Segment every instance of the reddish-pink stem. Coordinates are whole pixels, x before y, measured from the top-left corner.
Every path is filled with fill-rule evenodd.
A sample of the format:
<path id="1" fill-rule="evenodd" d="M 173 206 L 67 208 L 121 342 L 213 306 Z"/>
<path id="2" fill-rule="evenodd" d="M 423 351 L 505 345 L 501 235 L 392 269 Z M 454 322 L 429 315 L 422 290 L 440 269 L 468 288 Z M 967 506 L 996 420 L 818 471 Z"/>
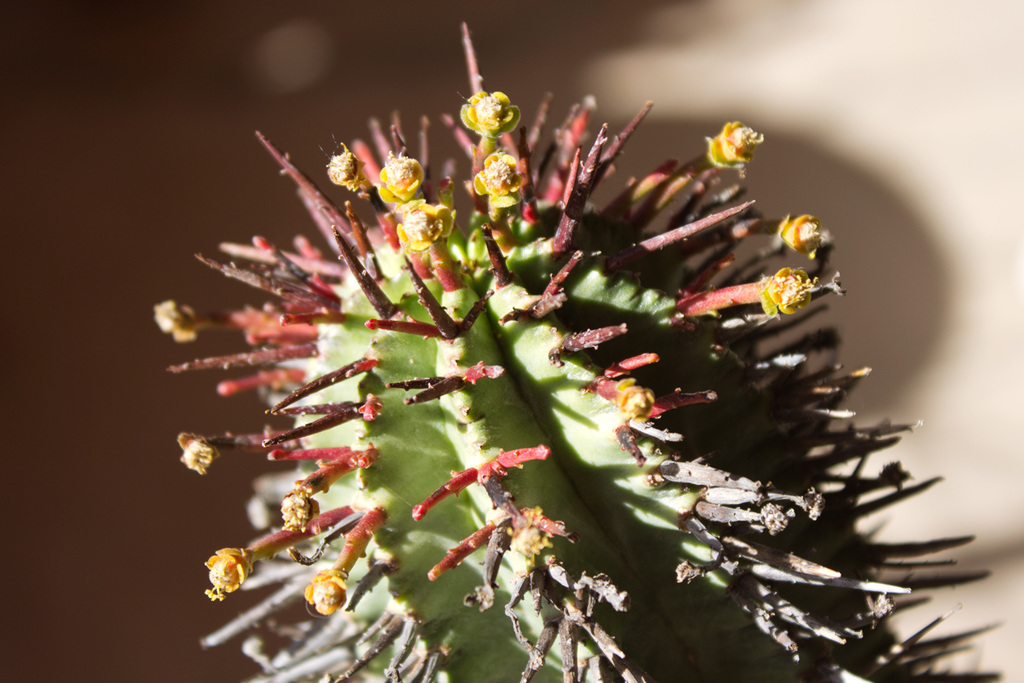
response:
<path id="1" fill-rule="evenodd" d="M 223 381 L 217 385 L 217 392 L 222 396 L 229 396 L 244 391 L 266 386 L 279 389 L 282 385 L 300 383 L 305 377 L 305 370 L 298 368 L 278 368 L 273 370 L 263 371 L 251 376 Z"/>
<path id="2" fill-rule="evenodd" d="M 473 552 L 487 543 L 497 527 L 493 522 L 488 524 L 461 541 L 457 546 L 449 550 L 444 558 L 428 572 L 428 579 L 433 582 L 443 573 L 458 566 L 467 557 Z"/>
<path id="3" fill-rule="evenodd" d="M 436 325 L 413 320 L 411 321 L 404 321 L 373 319 L 369 319 L 364 324 L 368 329 L 373 330 L 381 329 L 389 331 L 394 331 L 412 334 L 425 338 L 436 337 L 440 337 L 441 334 Z"/>
<path id="4" fill-rule="evenodd" d="M 613 364 L 606 368 L 603 374 L 608 378 L 613 378 L 622 376 L 640 367 L 657 362 L 661 359 L 657 354 L 651 353 L 645 353 L 632 357 L 628 358 Z"/>
<path id="5" fill-rule="evenodd" d="M 706 391 L 690 393 L 684 393 L 677 389 L 672 393 L 657 398 L 649 416 L 653 418 L 663 413 L 676 408 L 699 403 L 708 403 L 717 400 L 717 394 L 713 391 Z"/>
<path id="6" fill-rule="evenodd" d="M 758 282 L 739 285 L 700 292 L 679 300 L 676 305 L 677 311 L 684 316 L 693 316 L 705 314 L 733 306 L 760 303 L 762 299 L 763 284 Z"/>
<path id="7" fill-rule="evenodd" d="M 457 473 L 453 473 L 451 479 L 435 491 L 422 502 L 413 508 L 412 515 L 415 520 L 419 520 L 433 507 L 442 500 L 453 494 L 457 494 L 470 485 L 475 482 L 482 484 L 484 480 L 492 476 L 501 476 L 505 474 L 504 470 L 511 467 L 520 467 L 524 462 L 532 460 L 544 460 L 551 454 L 550 448 L 544 445 L 534 447 L 500 452 L 498 456 L 476 468 L 469 468 Z"/>

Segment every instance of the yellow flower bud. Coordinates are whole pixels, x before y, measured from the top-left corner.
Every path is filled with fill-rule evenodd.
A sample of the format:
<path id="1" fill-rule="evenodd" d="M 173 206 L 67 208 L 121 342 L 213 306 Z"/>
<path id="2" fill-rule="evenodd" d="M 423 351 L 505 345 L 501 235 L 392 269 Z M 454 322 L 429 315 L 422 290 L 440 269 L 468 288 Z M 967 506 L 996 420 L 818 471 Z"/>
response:
<path id="1" fill-rule="evenodd" d="M 424 171 L 419 162 L 415 159 L 404 156 L 397 157 L 389 153 L 388 159 L 380 174 L 380 179 L 385 185 L 378 188 L 381 198 L 385 201 L 393 203 L 405 203 L 410 201 L 416 194 L 424 178 Z"/>
<path id="2" fill-rule="evenodd" d="M 304 486 L 300 486 L 290 492 L 283 498 L 281 508 L 284 530 L 303 531 L 310 520 L 319 515 L 319 503 L 311 497 L 312 492 L 310 488 Z"/>
<path id="3" fill-rule="evenodd" d="M 471 97 L 461 110 L 461 117 L 464 125 L 486 137 L 494 137 L 514 130 L 520 118 L 520 112 L 518 107 L 511 104 L 509 98 L 504 93 L 496 91 L 494 93 L 480 92 Z"/>
<path id="4" fill-rule="evenodd" d="M 493 208 L 507 208 L 520 202 L 519 190 L 524 180 L 517 170 L 517 162 L 515 158 L 505 152 L 497 152 L 490 155 L 485 159 L 483 169 L 474 177 L 474 187 L 478 195 L 488 195 L 489 205 Z"/>
<path id="5" fill-rule="evenodd" d="M 194 341 L 197 337 L 196 330 L 196 318 L 194 310 L 187 306 L 181 305 L 172 300 L 168 300 L 154 306 L 154 318 L 162 332 L 172 335 L 175 342 L 181 343 Z"/>
<path id="6" fill-rule="evenodd" d="M 409 252 L 421 252 L 427 250 L 433 243 L 450 234 L 454 224 L 454 218 L 452 212 L 442 205 L 433 205 L 425 204 L 405 214 L 403 221 L 397 228 L 398 235 Z"/>
<path id="7" fill-rule="evenodd" d="M 343 144 L 342 153 L 331 157 L 327 167 L 327 172 L 330 179 L 334 184 L 345 187 L 353 192 L 358 191 L 361 187 L 369 184 L 368 180 L 363 171 L 363 163 Z"/>
<path id="8" fill-rule="evenodd" d="M 318 573 L 304 591 L 304 596 L 307 602 L 315 608 L 318 613 L 326 616 L 332 614 L 345 604 L 347 587 L 345 580 L 346 576 L 343 572 L 336 570 L 325 570 Z"/>
<path id="9" fill-rule="evenodd" d="M 763 308 L 766 314 L 773 316 L 778 312 L 790 314 L 810 303 L 811 299 L 811 291 L 818 278 L 811 279 L 805 271 L 797 269 L 783 268 L 766 282 L 761 294 Z"/>
<path id="10" fill-rule="evenodd" d="M 180 433 L 177 438 L 178 444 L 183 450 L 181 461 L 190 469 L 202 475 L 206 474 L 209 466 L 220 455 L 219 451 L 202 436 L 189 433 Z"/>
<path id="11" fill-rule="evenodd" d="M 763 136 L 740 122 L 730 122 L 725 125 L 719 135 L 714 138 L 708 138 L 708 159 L 715 167 L 739 167 L 752 160 L 756 147 L 763 142 Z"/>
<path id="12" fill-rule="evenodd" d="M 822 240 L 821 229 L 821 223 L 819 219 L 810 215 L 802 215 L 794 218 L 787 216 L 779 223 L 778 234 L 786 244 L 795 250 L 813 259 L 817 248 L 820 246 Z"/>
<path id="13" fill-rule="evenodd" d="M 644 420 L 648 418 L 654 405 L 655 397 L 652 391 L 636 384 L 634 379 L 625 379 L 617 384 L 618 397 L 616 401 L 621 411 L 629 420 Z"/>
<path id="14" fill-rule="evenodd" d="M 224 594 L 236 591 L 252 571 L 252 560 L 250 551 L 237 548 L 225 548 L 217 551 L 205 564 L 209 571 L 209 578 L 214 587 L 206 591 L 206 595 L 215 601 L 224 599 Z"/>
<path id="15" fill-rule="evenodd" d="M 542 509 L 538 507 L 523 510 L 523 522 L 511 529 L 512 537 L 510 546 L 512 550 L 525 556 L 531 560 L 544 549 L 552 545 L 550 535 L 536 524 L 542 517 Z"/>

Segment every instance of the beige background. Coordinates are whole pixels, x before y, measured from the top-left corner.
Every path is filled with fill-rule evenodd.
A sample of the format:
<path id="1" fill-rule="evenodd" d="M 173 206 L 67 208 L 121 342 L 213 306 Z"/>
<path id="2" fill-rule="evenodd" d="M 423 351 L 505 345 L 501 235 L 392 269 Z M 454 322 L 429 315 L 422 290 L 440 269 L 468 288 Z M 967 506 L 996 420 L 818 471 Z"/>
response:
<path id="1" fill-rule="evenodd" d="M 847 338 L 844 354 L 849 366 L 872 365 L 875 374 L 852 401 L 864 420 L 925 421 L 903 444 L 871 461 L 875 467 L 898 457 L 918 479 L 944 474 L 947 481 L 898 511 L 874 520 L 892 540 L 977 533 L 979 541 L 960 552 L 962 568 L 991 567 L 992 580 L 936 594 L 931 606 L 906 614 L 909 629 L 962 602 L 953 629 L 1003 622 L 963 664 L 1006 670 L 1008 680 L 1024 680 L 1016 643 L 1024 634 L 1021 583 L 1021 449 L 1017 440 L 1024 298 L 1024 248 L 1018 208 L 1024 87 L 1019 5 L 1011 2 L 726 0 L 718 2 L 522 2 L 507 10 L 473 3 L 391 3 L 385 11 L 328 0 L 260 2 L 42 2 L 2 11 L 1 72 L 4 329 L 0 348 L 6 367 L 4 508 L 9 542 L 3 562 L 5 617 L 0 648 L 11 680 L 237 680 L 253 669 L 231 646 L 210 653 L 198 650 L 196 639 L 235 613 L 241 603 L 208 604 L 202 562 L 214 549 L 248 539 L 243 507 L 252 474 L 268 470 L 267 463 L 225 462 L 202 481 L 177 463 L 176 432 L 258 428 L 262 410 L 254 397 L 217 398 L 214 375 L 166 376 L 161 368 L 194 356 L 234 351 L 238 340 L 215 336 L 182 348 L 158 334 L 150 318 L 151 304 L 172 296 L 207 310 L 254 300 L 244 288 L 220 281 L 190 257 L 257 233 L 282 243 L 308 226 L 301 207 L 251 135 L 257 126 L 314 173 L 339 141 L 364 134 L 366 116 L 401 109 L 409 126 L 421 113 L 433 117 L 435 146 L 447 136 L 437 114 L 455 111 L 467 89 L 456 26 L 466 18 L 474 31 L 487 86 L 507 91 L 531 113 L 544 90 L 555 91 L 555 117 L 586 92 L 597 95 L 600 115 L 619 124 L 649 98 L 657 105 L 624 161 L 622 175 L 644 172 L 667 154 L 692 155 L 721 122 L 739 117 L 767 135 L 748 180 L 765 213 L 814 212 L 826 220 L 840 246 L 835 260 L 850 294 L 832 305 Z"/>

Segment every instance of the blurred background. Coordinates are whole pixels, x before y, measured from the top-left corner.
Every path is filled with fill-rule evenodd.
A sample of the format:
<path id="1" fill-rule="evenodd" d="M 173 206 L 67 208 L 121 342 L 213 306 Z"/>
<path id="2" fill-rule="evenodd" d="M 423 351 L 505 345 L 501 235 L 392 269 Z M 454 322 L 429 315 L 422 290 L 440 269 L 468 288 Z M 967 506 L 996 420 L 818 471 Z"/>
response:
<path id="1" fill-rule="evenodd" d="M 152 324 L 152 304 L 172 297 L 205 311 L 262 300 L 197 264 L 193 252 L 214 253 L 220 241 L 246 242 L 255 233 L 285 245 L 298 230 L 314 236 L 303 209 L 252 134 L 258 128 L 316 178 L 339 142 L 366 135 L 366 117 L 402 110 L 408 131 L 423 113 L 434 120 L 432 145 L 446 150 L 440 112 L 455 113 L 469 92 L 457 26 L 469 21 L 487 87 L 508 92 L 530 117 L 545 91 L 555 92 L 552 121 L 586 93 L 598 97 L 598 118 L 619 127 L 650 98 L 656 108 L 630 144 L 614 185 L 670 156 L 690 159 L 726 120 L 741 119 L 767 136 L 747 174 L 751 193 L 767 216 L 809 212 L 821 216 L 839 244 L 834 262 L 849 293 L 831 306 L 845 337 L 844 363 L 875 370 L 852 400 L 861 422 L 923 420 L 923 426 L 871 466 L 898 458 L 918 481 L 941 474 L 946 481 L 908 504 L 870 520 L 887 541 L 977 533 L 978 541 L 956 553 L 963 569 L 990 568 L 992 579 L 936 593 L 931 604 L 901 617 L 908 633 L 962 602 L 950 630 L 1002 623 L 961 664 L 1005 671 L 1007 680 L 1024 680 L 1017 644 L 1024 635 L 1024 545 L 1021 447 L 1015 431 L 1024 379 L 1024 234 L 1016 201 L 1024 180 L 1022 5 L 1010 2 L 769 0 L 469 3 L 371 3 L 183 1 L 171 3 L 41 1 L 5 7 L 0 55 L 3 148 L 4 330 L 0 344 L 7 369 L 5 508 L 10 545 L 4 563 L 5 634 L 0 644 L 7 680 L 236 681 L 255 670 L 232 646 L 200 651 L 197 639 L 235 614 L 241 603 L 209 604 L 203 562 L 216 548 L 243 542 L 251 533 L 243 511 L 252 478 L 269 464 L 224 461 L 202 480 L 178 463 L 177 432 L 258 431 L 263 410 L 255 396 L 217 397 L 218 374 L 167 375 L 164 367 L 196 357 L 240 350 L 237 337 L 208 335 L 192 346 L 177 346 Z"/>

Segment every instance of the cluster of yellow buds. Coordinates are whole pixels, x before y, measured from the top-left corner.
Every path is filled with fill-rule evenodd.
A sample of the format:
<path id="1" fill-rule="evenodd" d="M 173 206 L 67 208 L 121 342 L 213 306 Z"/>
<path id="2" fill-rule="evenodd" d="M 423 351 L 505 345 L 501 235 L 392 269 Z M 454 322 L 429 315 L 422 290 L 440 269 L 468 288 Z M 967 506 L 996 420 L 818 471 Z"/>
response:
<path id="1" fill-rule="evenodd" d="M 481 136 L 480 152 L 487 153 L 482 169 L 474 179 L 474 188 L 478 196 L 486 196 L 492 219 L 500 220 L 502 215 L 522 202 L 520 191 L 524 181 L 517 169 L 517 158 L 504 152 L 494 152 L 496 137 L 514 130 L 520 119 L 520 111 L 503 92 L 481 92 L 471 96 L 461 110 L 462 123 Z M 449 236 L 454 226 L 455 212 L 451 204 L 451 188 L 439 188 L 439 204 L 427 204 L 419 194 L 426 175 L 419 161 L 403 154 L 390 153 L 379 175 L 380 183 L 376 188 L 381 200 L 394 205 L 402 220 L 397 229 L 398 238 L 408 253 L 426 252 L 433 245 Z M 327 168 L 328 175 L 333 183 L 355 191 L 371 187 L 364 171 L 365 164 L 343 144 L 342 152 L 332 157 Z M 507 230 L 505 225 L 495 225 L 494 230 L 502 236 Z"/>

